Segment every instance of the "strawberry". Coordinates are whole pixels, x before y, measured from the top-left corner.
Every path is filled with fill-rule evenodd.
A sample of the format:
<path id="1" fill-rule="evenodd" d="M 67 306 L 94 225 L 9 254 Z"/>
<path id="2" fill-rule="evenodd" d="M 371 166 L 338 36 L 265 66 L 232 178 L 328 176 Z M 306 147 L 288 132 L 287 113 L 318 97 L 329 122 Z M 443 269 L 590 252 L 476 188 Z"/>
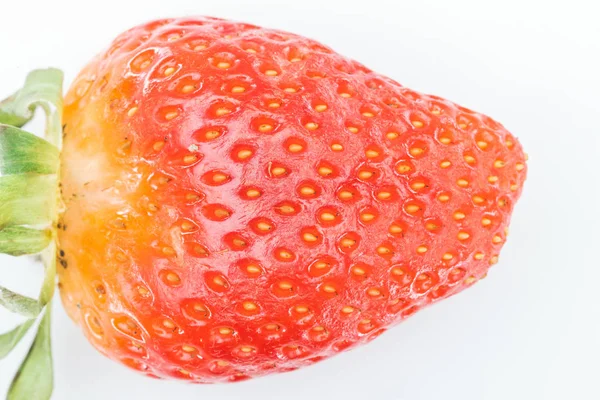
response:
<path id="1" fill-rule="evenodd" d="M 425 306 L 457 293 L 486 276 L 506 240 L 510 216 L 526 176 L 525 156 L 518 141 L 495 120 L 443 99 L 413 91 L 310 39 L 279 31 L 212 18 L 156 20 L 125 32 L 83 70 L 64 99 L 64 146 L 61 158 L 61 188 L 65 209 L 58 224 L 60 289 L 65 309 L 95 347 L 107 356 L 150 376 L 179 378 L 199 382 L 236 381 L 306 366 L 372 339 Z"/>

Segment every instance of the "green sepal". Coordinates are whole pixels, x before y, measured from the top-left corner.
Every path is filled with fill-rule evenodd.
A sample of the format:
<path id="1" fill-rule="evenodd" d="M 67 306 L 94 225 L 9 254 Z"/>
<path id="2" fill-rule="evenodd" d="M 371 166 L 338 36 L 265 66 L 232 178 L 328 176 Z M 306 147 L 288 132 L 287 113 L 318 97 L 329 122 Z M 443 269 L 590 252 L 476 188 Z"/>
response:
<path id="1" fill-rule="evenodd" d="M 14 348 L 28 331 L 35 321 L 34 319 L 30 319 L 10 331 L 0 335 L 0 360 L 6 357 Z"/>
<path id="2" fill-rule="evenodd" d="M 28 318 L 35 318 L 40 314 L 42 307 L 38 300 L 27 297 L 11 291 L 1 286 L 0 287 L 0 306 L 2 306 L 11 312 L 19 314 Z"/>
<path id="3" fill-rule="evenodd" d="M 45 277 L 40 291 L 39 300 L 40 305 L 43 306 L 50 302 L 54 294 L 56 286 L 56 268 L 57 262 L 56 243 L 52 242 L 48 248 L 46 248 L 42 254 L 42 258 L 45 268 Z"/>
<path id="4" fill-rule="evenodd" d="M 0 227 L 4 226 L 19 225 L 32 225 L 47 224 L 53 221 L 56 214 L 57 176 L 50 175 L 18 174 L 14 175 L 0 176 Z"/>
<path id="5" fill-rule="evenodd" d="M 19 256 L 38 253 L 47 248 L 52 241 L 52 233 L 48 230 L 39 230 L 17 226 L 12 227 L 6 227 L 0 230 L 0 253 L 7 254 L 13 256 Z"/>
<path id="6" fill-rule="evenodd" d="M 53 388 L 53 370 L 50 332 L 51 310 L 51 302 L 45 308 L 44 315 L 39 325 L 36 337 L 25 359 L 14 378 L 8 392 L 6 400 L 49 400 L 52 394 Z"/>
<path id="7" fill-rule="evenodd" d="M 53 174 L 57 173 L 59 164 L 59 152 L 57 148 L 45 140 L 21 129 L 11 126 L 0 124 L 0 175 L 31 173 L 44 174 Z"/>
<path id="8" fill-rule="evenodd" d="M 34 70 L 27 76 L 25 84 L 21 89 L 11 96 L 0 103 L 0 123 L 20 127 L 24 125 L 33 117 L 35 108 L 38 106 L 42 107 L 48 117 L 48 130 L 60 130 L 62 115 L 62 91 L 63 73 L 59 70 L 50 68 L 41 70 Z"/>

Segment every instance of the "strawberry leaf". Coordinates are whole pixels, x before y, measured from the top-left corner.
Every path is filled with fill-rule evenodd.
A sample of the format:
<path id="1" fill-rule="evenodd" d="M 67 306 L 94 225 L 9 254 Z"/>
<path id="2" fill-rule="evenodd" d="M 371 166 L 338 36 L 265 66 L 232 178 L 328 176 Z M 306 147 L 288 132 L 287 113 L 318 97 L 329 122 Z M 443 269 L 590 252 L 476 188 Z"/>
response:
<path id="1" fill-rule="evenodd" d="M 55 291 L 56 282 L 56 264 L 57 260 L 56 251 L 56 245 L 53 241 L 48 248 L 43 252 L 42 257 L 45 267 L 45 276 L 44 281 L 42 285 L 39 297 L 39 302 L 41 306 L 44 306 L 51 301 Z"/>
<path id="2" fill-rule="evenodd" d="M 11 291 L 1 286 L 0 287 L 0 305 L 10 311 L 24 316 L 30 318 L 35 318 L 40 314 L 42 307 L 38 300 L 33 299 Z"/>
<path id="3" fill-rule="evenodd" d="M 0 103 L 0 123 L 20 127 L 24 125 L 33 117 L 35 108 L 40 105 L 45 111 L 48 118 L 48 131 L 56 131 L 60 129 L 62 115 L 62 87 L 63 75 L 60 70 L 50 68 L 50 69 L 32 71 L 27 77 L 25 84 L 22 89 Z"/>
<path id="4" fill-rule="evenodd" d="M 19 256 L 29 254 L 35 254 L 40 252 L 46 248 L 51 242 L 51 232 L 47 230 L 38 230 L 22 227 L 6 227 L 0 230 L 0 253 L 2 253 L 14 256 Z"/>
<path id="5" fill-rule="evenodd" d="M 0 174 L 4 175 L 24 173 L 53 174 L 57 173 L 59 162 L 59 152 L 57 148 L 45 140 L 38 137 L 30 133 L 15 127 L 0 124 Z"/>
<path id="6" fill-rule="evenodd" d="M 35 321 L 34 319 L 30 319 L 10 331 L 0 335 L 0 360 L 7 356 L 14 348 L 28 331 Z"/>
<path id="7" fill-rule="evenodd" d="M 0 226 L 49 224 L 56 216 L 57 177 L 54 175 L 16 174 L 18 175 L 12 175 L 0 176 Z"/>
<path id="8" fill-rule="evenodd" d="M 52 394 L 53 388 L 53 371 L 50 332 L 51 309 L 50 304 L 46 307 L 44 315 L 39 325 L 36 337 L 25 359 L 14 378 L 7 395 L 7 400 L 49 400 Z"/>

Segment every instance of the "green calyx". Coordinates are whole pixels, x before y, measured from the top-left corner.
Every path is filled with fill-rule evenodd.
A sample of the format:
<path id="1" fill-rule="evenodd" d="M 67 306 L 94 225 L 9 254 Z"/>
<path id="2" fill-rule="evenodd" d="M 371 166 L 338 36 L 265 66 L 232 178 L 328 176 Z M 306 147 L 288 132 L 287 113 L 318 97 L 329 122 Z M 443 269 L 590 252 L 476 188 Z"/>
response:
<path id="1" fill-rule="evenodd" d="M 58 193 L 60 148 L 62 144 L 62 72 L 56 69 L 34 70 L 28 75 L 24 87 L 0 103 L 0 253 L 17 256 L 41 253 L 45 268 L 45 278 L 37 299 L 27 297 L 0 286 L 0 306 L 25 318 L 24 322 L 9 332 L 0 333 L 0 360 L 9 354 L 38 320 L 37 334 L 24 361 L 15 376 L 7 394 L 6 400 L 50 400 L 53 388 L 53 373 L 50 340 L 51 301 L 55 290 L 56 268 L 56 247 L 54 234 L 60 202 Z M 46 131 L 43 139 L 22 129 L 33 117 L 37 107 L 44 109 L 46 120 Z"/>

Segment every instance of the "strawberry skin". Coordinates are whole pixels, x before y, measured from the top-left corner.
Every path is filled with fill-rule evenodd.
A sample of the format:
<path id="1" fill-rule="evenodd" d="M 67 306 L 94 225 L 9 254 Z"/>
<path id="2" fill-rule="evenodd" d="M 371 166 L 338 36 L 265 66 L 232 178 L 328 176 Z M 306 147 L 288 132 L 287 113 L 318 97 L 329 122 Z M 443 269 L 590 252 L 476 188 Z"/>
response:
<path id="1" fill-rule="evenodd" d="M 200 382 L 235 381 L 308 365 L 370 340 L 423 307 L 458 292 L 484 277 L 497 258 L 506 238 L 510 215 L 526 176 L 525 156 L 518 141 L 496 121 L 443 99 L 414 92 L 312 40 L 287 33 L 211 18 L 159 20 L 128 30 L 82 71 L 66 97 L 61 189 L 66 210 L 59 226 L 61 295 L 68 314 L 80 325 L 90 342 L 104 354 L 151 376 L 180 378 Z"/>

